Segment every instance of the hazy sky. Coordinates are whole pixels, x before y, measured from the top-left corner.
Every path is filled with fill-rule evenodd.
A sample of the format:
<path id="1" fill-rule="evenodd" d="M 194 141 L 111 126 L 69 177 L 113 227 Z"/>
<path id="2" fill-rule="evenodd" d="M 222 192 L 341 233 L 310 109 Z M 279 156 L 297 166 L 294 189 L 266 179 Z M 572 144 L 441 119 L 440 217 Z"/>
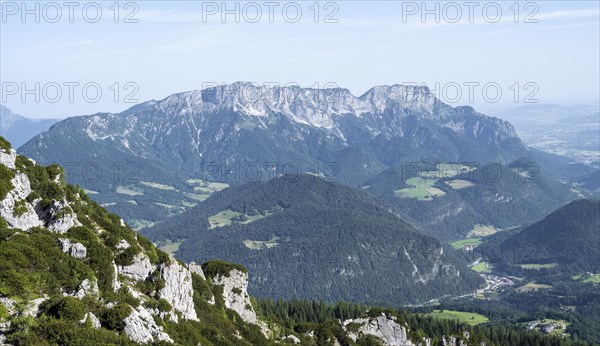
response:
<path id="1" fill-rule="evenodd" d="M 307 87 L 341 86 L 359 95 L 376 85 L 403 83 L 428 84 L 444 100 L 453 105 L 468 104 L 482 111 L 520 106 L 525 101 L 572 103 L 598 100 L 600 73 L 599 1 L 522 2 L 515 7 L 514 2 L 428 2 L 424 9 L 421 2 L 376 2 L 372 1 L 306 2 L 229 2 L 226 7 L 233 12 L 222 17 L 222 2 L 176 1 L 142 1 L 120 2 L 118 17 L 114 2 L 79 3 L 74 8 L 62 1 L 50 6 L 28 2 L 26 16 L 20 2 L 2 1 L 0 22 L 2 102 L 16 113 L 31 117 L 62 117 L 99 112 L 118 112 L 130 107 L 135 100 L 163 99 L 172 93 L 201 88 L 212 83 L 229 83 L 240 80 L 260 83 L 294 83 Z M 97 4 L 101 5 L 102 13 L 97 17 Z"/>

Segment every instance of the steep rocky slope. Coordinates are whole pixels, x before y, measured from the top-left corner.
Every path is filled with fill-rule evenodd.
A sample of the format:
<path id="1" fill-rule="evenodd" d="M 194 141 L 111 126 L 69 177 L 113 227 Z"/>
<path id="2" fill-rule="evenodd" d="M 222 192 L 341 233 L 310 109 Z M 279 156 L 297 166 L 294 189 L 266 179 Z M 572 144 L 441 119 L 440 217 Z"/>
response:
<path id="1" fill-rule="evenodd" d="M 185 264 L 159 250 L 151 242 L 136 234 L 120 217 L 109 213 L 89 198 L 80 187 L 65 184 L 63 170 L 58 166 L 43 167 L 16 153 L 4 139 L 0 137 L 0 345 L 94 345 L 107 344 L 130 345 L 142 344 L 221 345 L 321 345 L 320 340 L 351 345 L 362 344 L 369 338 L 381 338 L 386 345 L 428 345 L 431 341 L 425 337 L 407 338 L 407 324 L 390 316 L 377 317 L 377 326 L 368 319 L 346 322 L 333 320 L 331 325 L 313 326 L 299 331 L 261 319 L 255 312 L 246 289 L 248 285 L 248 271 L 242 266 L 220 261 L 210 261 L 201 266 L 194 263 Z M 351 331 L 346 327 L 350 324 L 366 326 Z"/>

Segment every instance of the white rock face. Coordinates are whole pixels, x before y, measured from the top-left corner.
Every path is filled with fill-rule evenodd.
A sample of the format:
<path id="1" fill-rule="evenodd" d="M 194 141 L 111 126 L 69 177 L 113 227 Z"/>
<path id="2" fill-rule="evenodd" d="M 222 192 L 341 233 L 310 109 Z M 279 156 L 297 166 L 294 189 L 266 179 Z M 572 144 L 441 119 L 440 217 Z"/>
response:
<path id="1" fill-rule="evenodd" d="M 17 154 L 15 149 L 10 149 L 8 153 L 3 149 L 0 149 L 0 163 L 4 164 L 6 166 L 10 169 L 16 169 L 15 163 Z"/>
<path id="2" fill-rule="evenodd" d="M 92 280 L 86 279 L 81 282 L 76 291 L 71 294 L 73 297 L 81 299 L 87 295 L 92 295 L 97 296 L 99 293 L 98 285 L 96 280 Z"/>
<path id="3" fill-rule="evenodd" d="M 29 203 L 25 203 L 27 210 L 23 215 L 15 217 L 14 214 L 15 203 L 24 200 L 31 192 L 30 181 L 26 174 L 17 172 L 11 182 L 13 188 L 0 203 L 0 214 L 7 222 L 10 227 L 20 229 L 25 231 L 35 227 L 41 227 L 45 224 L 38 216 L 33 207 Z"/>
<path id="4" fill-rule="evenodd" d="M 357 323 L 361 325 L 358 330 L 358 332 L 349 332 L 347 335 L 355 341 L 358 339 L 360 333 L 367 335 L 372 335 L 382 340 L 386 346 L 408 346 L 415 345 L 407 338 L 407 328 L 397 323 L 396 319 L 392 316 L 387 316 L 382 313 L 381 316 L 374 318 L 367 318 L 347 320 L 342 323 L 345 330 L 350 323 Z"/>
<path id="5" fill-rule="evenodd" d="M 170 336 L 162 331 L 162 327 L 157 326 L 152 316 L 144 307 L 141 306 L 135 309 L 132 309 L 132 313 L 126 318 L 123 321 L 125 325 L 124 331 L 129 338 L 136 342 L 143 343 L 147 343 L 155 341 L 165 341 L 173 343 L 173 341 Z"/>
<path id="6" fill-rule="evenodd" d="M 194 262 L 190 262 L 188 265 L 188 267 L 191 272 L 196 274 L 200 276 L 204 279 L 206 280 L 206 278 L 201 266 L 197 264 Z"/>
<path id="7" fill-rule="evenodd" d="M 297 337 L 294 335 L 289 335 L 284 339 L 287 341 L 291 342 L 295 344 L 300 344 L 301 340 Z"/>
<path id="8" fill-rule="evenodd" d="M 193 301 L 193 292 L 191 272 L 186 268 L 178 263 L 173 257 L 171 261 L 170 265 L 161 265 L 160 270 L 161 279 L 165 280 L 165 286 L 158 293 L 159 298 L 167 300 L 171 305 L 174 310 L 180 312 L 184 319 L 193 320 L 198 320 Z"/>
<path id="9" fill-rule="evenodd" d="M 45 217 L 48 221 L 47 228 L 51 231 L 56 233 L 63 234 L 67 232 L 71 227 L 81 226 L 81 223 L 77 219 L 77 215 L 69 212 L 63 213 L 62 217 L 58 217 L 61 212 L 65 209 L 69 207 L 68 202 L 64 199 L 61 201 L 54 201 L 48 208 L 47 214 Z"/>
<path id="10" fill-rule="evenodd" d="M 126 240 L 122 239 L 116 246 L 116 248 L 118 251 L 122 251 L 127 249 L 131 247 L 131 246 Z"/>
<path id="11" fill-rule="evenodd" d="M 251 304 L 249 296 L 247 292 L 248 282 L 248 274 L 235 269 L 234 269 L 229 272 L 229 277 L 222 275 L 217 275 L 213 280 L 213 284 L 223 286 L 223 296 L 225 307 L 237 312 L 244 321 L 256 324 L 257 322 L 257 316 Z"/>
<path id="12" fill-rule="evenodd" d="M 42 303 L 49 299 L 47 296 L 43 296 L 45 297 L 35 299 L 29 302 L 29 304 L 25 310 L 23 311 L 23 315 L 32 317 L 36 317 L 37 316 L 39 312 L 39 308 Z"/>
<path id="13" fill-rule="evenodd" d="M 144 253 L 140 253 L 135 256 L 132 264 L 127 266 L 118 266 L 118 273 L 126 276 L 136 281 L 143 281 L 157 268 L 153 265 L 152 265 L 148 257 Z"/>
<path id="14" fill-rule="evenodd" d="M 66 238 L 59 238 L 58 241 L 59 245 L 64 253 L 66 253 L 71 256 L 78 259 L 84 259 L 87 255 L 87 249 L 83 244 L 79 243 L 72 243 L 70 239 Z"/>
<path id="15" fill-rule="evenodd" d="M 88 322 L 86 321 L 89 319 L 94 329 L 98 329 L 101 328 L 101 324 L 99 320 L 93 313 L 89 312 L 84 315 L 83 319 L 79 321 L 80 325 L 83 325 Z"/>

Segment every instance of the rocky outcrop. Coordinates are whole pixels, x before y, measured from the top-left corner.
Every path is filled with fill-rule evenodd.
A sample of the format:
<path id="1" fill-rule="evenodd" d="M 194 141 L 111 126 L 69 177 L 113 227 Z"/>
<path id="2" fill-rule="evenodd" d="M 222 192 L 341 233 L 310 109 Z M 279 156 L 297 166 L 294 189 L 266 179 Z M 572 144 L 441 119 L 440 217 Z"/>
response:
<path id="1" fill-rule="evenodd" d="M 156 341 L 166 341 L 172 343 L 173 341 L 169 335 L 162 331 L 162 327 L 158 326 L 152 316 L 144 307 L 140 306 L 132 310 L 131 314 L 126 318 L 123 321 L 125 325 L 124 330 L 125 334 L 133 341 L 141 343 L 148 343 Z"/>
<path id="2" fill-rule="evenodd" d="M 257 322 L 257 316 L 251 304 L 249 296 L 247 292 L 248 284 L 248 274 L 233 268 L 229 273 L 229 276 L 218 274 L 213 279 L 213 284 L 223 286 L 223 299 L 226 308 L 236 311 L 244 321 L 256 324 Z"/>
<path id="3" fill-rule="evenodd" d="M 188 265 L 189 270 L 193 273 L 197 274 L 198 275 L 204 279 L 206 279 L 204 272 L 202 269 L 202 267 L 194 262 L 190 262 Z"/>
<path id="4" fill-rule="evenodd" d="M 12 149 L 10 149 L 7 153 L 4 149 L 0 149 L 0 163 L 5 165 L 6 166 L 10 169 L 15 169 L 16 158 L 17 154 L 16 155 L 16 150 Z"/>
<path id="5" fill-rule="evenodd" d="M 399 324 L 394 316 L 387 315 L 383 313 L 379 316 L 375 317 L 347 320 L 343 322 L 344 329 L 347 330 L 349 337 L 356 341 L 361 334 L 374 336 L 382 340 L 385 346 L 408 346 L 415 345 L 408 339 L 407 332 L 407 327 Z"/>
<path id="6" fill-rule="evenodd" d="M 90 323 L 92 328 L 97 329 L 101 328 L 101 324 L 99 320 L 93 313 L 89 312 L 84 315 L 83 319 L 79 321 L 80 325 L 84 325 L 89 322 Z"/>
<path id="7" fill-rule="evenodd" d="M 75 292 L 71 293 L 71 296 L 81 299 L 87 295 L 92 295 L 97 296 L 99 292 L 98 286 L 96 280 L 93 280 L 85 279 L 80 284 Z"/>
<path id="8" fill-rule="evenodd" d="M 174 310 L 181 313 L 183 319 L 194 320 L 198 320 L 193 301 L 193 290 L 191 272 L 172 257 L 170 265 L 160 265 L 160 275 L 166 284 L 158 293 L 158 297 L 164 299 L 169 302 Z M 172 318 L 174 318 L 175 314 L 171 314 Z"/>
<path id="9" fill-rule="evenodd" d="M 146 279 L 156 268 L 150 261 L 150 259 L 144 253 L 140 253 L 135 256 L 132 265 L 122 266 L 118 266 L 117 269 L 118 274 L 126 275 L 125 276 L 136 281 L 142 281 Z"/>
<path id="10" fill-rule="evenodd" d="M 13 188 L 0 203 L 0 214 L 7 222 L 10 227 L 20 229 L 25 231 L 35 227 L 40 227 L 44 225 L 44 223 L 38 216 L 31 204 L 23 200 L 32 192 L 29 179 L 25 173 L 16 172 L 14 177 L 11 181 Z M 26 208 L 26 212 L 15 215 L 15 206 L 17 202 L 22 203 L 22 207 Z"/>
<path id="11" fill-rule="evenodd" d="M 131 246 L 126 240 L 122 239 L 116 246 L 117 251 L 122 251 L 127 249 L 131 247 Z"/>
<path id="12" fill-rule="evenodd" d="M 49 299 L 48 296 L 43 296 L 45 297 L 38 298 L 30 301 L 25 309 L 23 310 L 22 315 L 33 317 L 35 317 L 38 315 L 41 304 L 45 302 L 45 301 Z"/>
<path id="13" fill-rule="evenodd" d="M 56 233 L 63 234 L 67 232 L 71 227 L 81 226 L 81 223 L 77 219 L 77 215 L 73 213 L 66 200 L 64 199 L 61 201 L 54 201 L 47 209 L 45 218 L 47 219 L 47 228 L 51 231 Z"/>
<path id="14" fill-rule="evenodd" d="M 66 238 L 59 238 L 58 241 L 59 245 L 64 253 L 66 253 L 75 258 L 80 259 L 84 259 L 87 255 L 87 249 L 83 244 L 79 243 L 72 243 L 70 239 Z"/>

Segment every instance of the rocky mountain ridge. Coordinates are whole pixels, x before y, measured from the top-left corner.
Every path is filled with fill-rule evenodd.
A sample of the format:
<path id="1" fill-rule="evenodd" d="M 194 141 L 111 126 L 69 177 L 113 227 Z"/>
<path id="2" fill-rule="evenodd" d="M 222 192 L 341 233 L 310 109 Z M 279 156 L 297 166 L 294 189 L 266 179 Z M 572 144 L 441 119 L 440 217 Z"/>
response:
<path id="1" fill-rule="evenodd" d="M 270 87 L 238 82 L 233 84 L 174 94 L 162 100 L 144 102 L 120 113 L 103 113 L 66 119 L 19 148 L 19 152 L 44 164 L 57 163 L 71 167 L 68 180 L 98 193 L 95 197 L 112 211 L 117 212 L 127 220 L 145 224 L 161 221 L 196 202 L 193 187 L 186 182 L 200 179 L 233 185 L 259 180 L 264 181 L 291 169 L 304 173 L 312 172 L 356 187 L 387 168 L 429 157 L 437 158 L 446 162 L 508 162 L 528 155 L 528 148 L 522 143 L 510 123 L 478 113 L 472 107 L 452 107 L 440 101 L 425 87 L 405 85 L 377 86 L 357 98 L 344 88 L 316 89 L 293 87 Z M 141 182 L 171 186 L 170 190 L 151 188 Z M 170 192 L 173 188 L 183 193 L 184 203 Z M 92 174 L 98 170 L 88 170 L 90 164 L 101 169 L 103 174 Z M 132 199 L 121 191 L 137 190 Z M 177 206 L 166 210 L 164 205 Z"/>

